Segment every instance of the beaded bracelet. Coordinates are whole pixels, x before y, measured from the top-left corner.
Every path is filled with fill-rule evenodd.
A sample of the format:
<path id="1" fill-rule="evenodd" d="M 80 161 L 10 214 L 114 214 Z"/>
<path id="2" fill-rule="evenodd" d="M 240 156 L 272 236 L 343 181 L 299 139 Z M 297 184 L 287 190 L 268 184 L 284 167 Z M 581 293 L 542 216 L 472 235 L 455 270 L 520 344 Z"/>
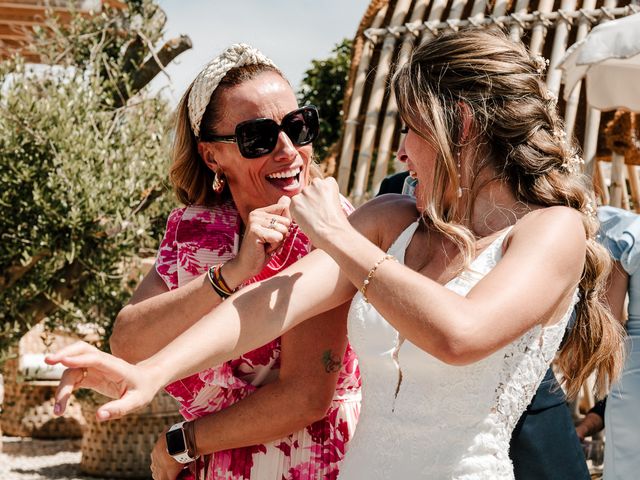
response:
<path id="1" fill-rule="evenodd" d="M 233 294 L 235 290 L 231 289 L 226 283 L 221 273 L 221 269 L 224 264 L 212 265 L 208 270 L 208 278 L 214 290 L 223 300 L 227 298 Z"/>
<path id="2" fill-rule="evenodd" d="M 369 271 L 367 276 L 364 281 L 362 287 L 361 285 L 360 291 L 362 295 L 365 302 L 370 303 L 366 295 L 366 291 L 370 283 L 374 276 L 376 271 L 380 264 L 381 264 L 386 260 L 395 260 L 395 256 L 387 254 L 376 262 L 373 266 Z"/>

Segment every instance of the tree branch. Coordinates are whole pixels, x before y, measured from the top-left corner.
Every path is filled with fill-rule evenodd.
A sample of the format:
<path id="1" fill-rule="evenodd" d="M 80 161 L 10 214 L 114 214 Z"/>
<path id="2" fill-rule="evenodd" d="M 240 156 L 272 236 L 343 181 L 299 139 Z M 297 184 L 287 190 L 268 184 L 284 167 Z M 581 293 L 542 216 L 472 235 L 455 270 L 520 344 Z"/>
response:
<path id="1" fill-rule="evenodd" d="M 163 188 L 159 187 L 152 187 L 145 192 L 145 196 L 143 198 L 130 214 L 130 218 L 142 212 L 148 208 L 153 202 L 163 194 Z"/>
<path id="2" fill-rule="evenodd" d="M 37 295 L 26 309 L 20 315 L 19 322 L 22 332 L 13 338 L 21 338 L 30 328 L 55 311 L 59 308 L 59 304 L 73 297 L 79 288 L 87 273 L 84 269 L 79 261 L 75 260 L 64 268 L 61 276 L 62 280 L 52 289 L 52 293 L 49 297 L 55 297 L 55 301 L 50 298 L 44 293 Z"/>
<path id="3" fill-rule="evenodd" d="M 175 58 L 182 53 L 192 47 L 192 43 L 189 37 L 185 35 L 181 35 L 180 37 L 169 40 L 163 46 L 157 53 L 149 58 L 133 76 L 132 88 L 133 92 L 137 92 L 145 86 L 167 65 Z"/>
<path id="4" fill-rule="evenodd" d="M 0 290 L 4 290 L 10 288 L 21 278 L 26 274 L 42 259 L 51 255 L 51 251 L 47 250 L 44 250 L 32 256 L 30 261 L 26 265 L 19 264 L 13 265 L 7 268 L 5 273 L 0 279 Z"/>

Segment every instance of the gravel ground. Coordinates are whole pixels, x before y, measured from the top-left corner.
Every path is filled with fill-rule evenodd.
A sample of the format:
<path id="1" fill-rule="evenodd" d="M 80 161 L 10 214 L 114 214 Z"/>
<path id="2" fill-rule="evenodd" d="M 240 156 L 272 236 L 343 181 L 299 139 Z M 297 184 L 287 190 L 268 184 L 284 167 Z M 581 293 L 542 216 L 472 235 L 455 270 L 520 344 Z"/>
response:
<path id="1" fill-rule="evenodd" d="M 0 480 L 115 480 L 106 478 L 85 476 L 80 473 L 79 468 L 81 456 L 80 450 L 81 440 L 43 440 L 13 437 L 3 437 L 2 452 L 0 456 Z M 601 467 L 593 467 L 589 461 L 590 469 L 592 473 L 592 480 L 601 480 Z"/>
<path id="2" fill-rule="evenodd" d="M 26 438 L 8 437 L 4 436 L 2 440 L 2 453 L 0 453 L 0 479 L 5 480 L 110 480 L 82 475 L 79 470 L 81 455 L 80 450 L 81 440 L 42 440 Z"/>

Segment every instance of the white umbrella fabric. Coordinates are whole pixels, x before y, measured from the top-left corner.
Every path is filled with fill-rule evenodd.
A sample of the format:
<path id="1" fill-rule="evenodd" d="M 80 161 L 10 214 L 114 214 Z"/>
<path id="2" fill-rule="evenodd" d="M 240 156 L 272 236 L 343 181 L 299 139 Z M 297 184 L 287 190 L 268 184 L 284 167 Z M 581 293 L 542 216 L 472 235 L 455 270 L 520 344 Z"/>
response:
<path id="1" fill-rule="evenodd" d="M 640 12 L 632 15 L 598 25 L 581 41 L 571 46 L 558 66 L 563 72 L 563 78 L 565 83 L 564 98 L 568 99 L 573 89 L 580 80 L 586 77 L 586 88 L 587 104 L 602 111 L 623 108 L 640 113 Z"/>

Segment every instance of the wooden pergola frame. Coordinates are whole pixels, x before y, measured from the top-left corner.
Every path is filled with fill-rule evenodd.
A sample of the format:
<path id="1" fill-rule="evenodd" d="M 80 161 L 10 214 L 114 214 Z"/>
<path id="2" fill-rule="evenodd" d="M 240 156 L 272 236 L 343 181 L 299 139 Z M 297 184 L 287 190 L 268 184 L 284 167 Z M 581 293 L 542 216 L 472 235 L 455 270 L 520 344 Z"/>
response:
<path id="1" fill-rule="evenodd" d="M 640 6 L 627 0 L 372 0 L 359 28 L 354 43 L 354 53 L 345 102 L 344 129 L 340 144 L 336 148 L 335 168 L 332 164 L 327 170 L 336 176 L 342 193 L 358 205 L 369 198 L 378 190 L 383 177 L 396 169 L 392 159 L 401 137 L 396 104 L 387 87 L 396 67 L 406 62 L 412 47 L 444 31 L 470 26 L 489 28 L 495 25 L 507 30 L 513 39 L 525 42 L 533 53 L 545 56 L 550 62 L 546 79 L 549 90 L 561 99 L 564 86 L 561 82 L 561 71 L 555 68 L 570 45 L 581 40 L 595 25 L 640 11 Z M 560 99 L 559 106 L 565 120 L 567 134 L 576 136 L 581 143 L 588 170 L 593 173 L 595 182 L 609 177 L 609 169 L 600 161 L 611 157 L 603 137 L 605 124 L 613 117 L 613 112 L 603 114 L 587 106 L 580 83 L 566 102 Z M 635 165 L 627 171 L 631 193 L 636 190 L 637 173 Z M 595 186 L 602 192 L 601 203 L 609 203 L 608 185 L 610 181 Z M 640 202 L 633 200 L 633 207 L 639 208 Z"/>

